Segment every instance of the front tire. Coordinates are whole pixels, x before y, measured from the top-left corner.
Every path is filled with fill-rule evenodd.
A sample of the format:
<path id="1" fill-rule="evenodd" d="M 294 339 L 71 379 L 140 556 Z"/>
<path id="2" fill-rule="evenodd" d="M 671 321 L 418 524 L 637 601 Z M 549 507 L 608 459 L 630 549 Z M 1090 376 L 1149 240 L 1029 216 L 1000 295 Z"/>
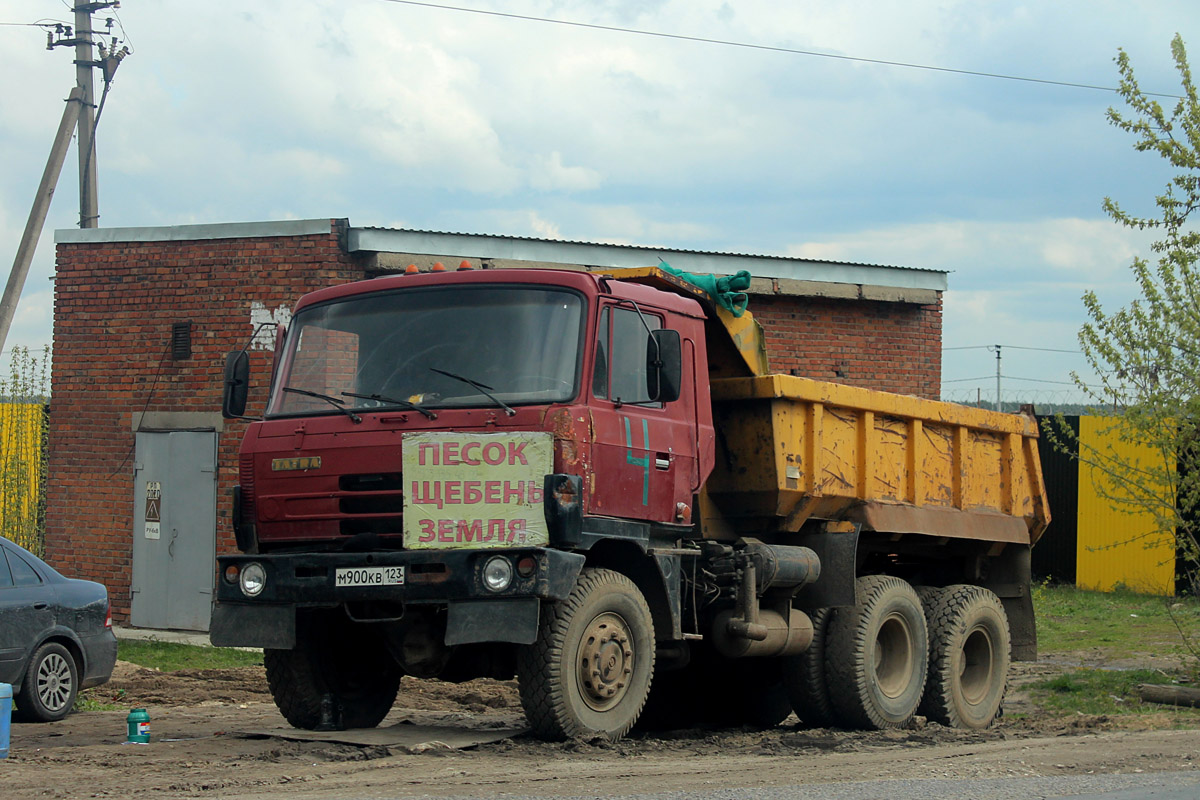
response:
<path id="1" fill-rule="evenodd" d="M 600 737 L 610 740 L 620 739 L 633 727 L 646 702 L 654 670 L 655 646 L 653 622 L 647 603 L 638 588 L 625 576 L 607 569 L 585 568 L 566 600 L 544 607 L 536 643 L 519 649 L 517 664 L 518 684 L 526 717 L 535 735 L 548 741 L 580 737 Z"/>
<path id="2" fill-rule="evenodd" d="M 17 696 L 17 716 L 24 721 L 37 722 L 49 722 L 64 719 L 73 708 L 79 689 L 78 666 L 70 652 L 62 645 L 55 642 L 46 642 L 36 649 L 31 659 L 21 688 Z"/>
<path id="3" fill-rule="evenodd" d="M 980 730 L 989 727 L 999 714 L 1005 692 L 1010 660 L 1011 637 L 1007 617 L 1000 600 L 993 592 L 982 587 L 963 584 L 929 592 L 923 599 L 926 603 L 925 611 L 930 634 L 929 670 L 921 712 L 931 719 L 951 727 Z"/>
<path id="4" fill-rule="evenodd" d="M 389 712 L 397 695 L 402 672 L 379 637 L 360 630 L 349 619 L 322 618 L 297 620 L 297 644 L 293 650 L 264 650 L 264 663 L 269 687 L 277 707 L 288 722 L 296 728 L 312 730 L 327 722 L 337 729 L 376 727 Z M 326 714 L 322 715 L 322 704 L 327 696 L 332 703 Z"/>
<path id="5" fill-rule="evenodd" d="M 856 582 L 856 606 L 836 609 L 829 624 L 826 646 L 826 673 L 831 702 L 836 713 L 849 724 L 864 729 L 902 728 L 908 725 L 916 712 L 922 696 L 927 672 L 928 637 L 925 617 L 918 596 L 908 583 L 893 576 L 864 576 Z"/>

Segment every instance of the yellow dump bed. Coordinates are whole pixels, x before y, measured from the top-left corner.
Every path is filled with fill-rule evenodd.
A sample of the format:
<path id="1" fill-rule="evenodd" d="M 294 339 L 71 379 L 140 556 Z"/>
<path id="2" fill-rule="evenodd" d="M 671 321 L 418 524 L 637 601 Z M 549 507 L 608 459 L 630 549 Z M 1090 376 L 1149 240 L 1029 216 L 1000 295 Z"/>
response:
<path id="1" fill-rule="evenodd" d="M 708 502 L 704 510 L 706 535 L 723 536 L 734 530 L 743 535 L 752 530 L 797 530 L 808 519 L 859 521 L 865 530 L 1031 544 L 1043 533 L 1050 519 L 1037 449 L 1037 425 L 1032 418 L 782 375 L 717 379 L 711 382 L 718 445 L 716 467 L 707 484 Z"/>
<path id="2" fill-rule="evenodd" d="M 716 465 L 701 497 L 701 516 L 705 537 L 729 538 L 779 530 L 796 531 L 809 519 L 858 522 L 868 531 L 1026 544 L 1035 543 L 1050 522 L 1037 447 L 1038 428 L 1032 417 L 1001 413 L 769 372 L 761 328 L 748 311 L 736 318 L 700 289 L 655 267 L 608 270 L 612 276 L 697 298 L 708 313 L 707 346 L 717 446 Z"/>

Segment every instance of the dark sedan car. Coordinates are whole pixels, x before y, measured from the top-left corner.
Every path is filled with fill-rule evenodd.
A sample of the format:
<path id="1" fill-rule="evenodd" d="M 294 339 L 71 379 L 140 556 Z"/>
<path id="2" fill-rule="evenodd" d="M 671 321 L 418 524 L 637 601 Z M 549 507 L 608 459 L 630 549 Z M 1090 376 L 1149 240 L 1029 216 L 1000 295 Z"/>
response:
<path id="1" fill-rule="evenodd" d="M 0 538 L 0 682 L 13 684 L 16 707 L 13 715 L 24 721 L 52 721 L 64 718 L 71 711 L 79 690 L 108 682 L 114 666 L 117 650 L 106 587 L 95 582 L 66 578 L 35 556 L 10 541 Z"/>

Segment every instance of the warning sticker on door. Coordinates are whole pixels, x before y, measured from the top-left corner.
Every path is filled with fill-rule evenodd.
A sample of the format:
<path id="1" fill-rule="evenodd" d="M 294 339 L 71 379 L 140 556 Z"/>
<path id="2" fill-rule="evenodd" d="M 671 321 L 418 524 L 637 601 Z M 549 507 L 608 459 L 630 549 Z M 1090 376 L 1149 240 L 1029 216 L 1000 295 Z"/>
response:
<path id="1" fill-rule="evenodd" d="M 145 516 L 145 538 L 156 540 L 160 538 L 161 509 L 161 483 L 156 481 L 148 481 L 146 485 Z"/>

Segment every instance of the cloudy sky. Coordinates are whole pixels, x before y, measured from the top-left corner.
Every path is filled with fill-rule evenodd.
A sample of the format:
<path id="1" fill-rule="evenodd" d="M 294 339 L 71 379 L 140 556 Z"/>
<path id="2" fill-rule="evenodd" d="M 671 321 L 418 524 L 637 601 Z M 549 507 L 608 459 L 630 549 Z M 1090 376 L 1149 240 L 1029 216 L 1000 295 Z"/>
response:
<path id="1" fill-rule="evenodd" d="M 357 226 L 391 226 L 785 255 L 947 270 L 944 387 L 949 398 L 995 397 L 995 356 L 985 345 L 1004 345 L 1005 398 L 1046 402 L 1071 397 L 1069 371 L 1087 366 L 1076 351 L 1082 292 L 1091 287 L 1113 308 L 1133 298 L 1127 265 L 1148 241 L 1107 221 L 1100 208 L 1105 195 L 1147 212 L 1169 176 L 1155 157 L 1134 152 L 1130 137 L 1105 122 L 1114 92 L 867 63 L 868 59 L 1108 87 L 1115 86 L 1117 48 L 1128 51 L 1145 91 L 1179 92 L 1168 43 L 1179 31 L 1200 65 L 1200 7 L 1192 0 L 1005 2 L 849 0 L 456 0 L 465 8 L 831 54 L 832 58 L 559 25 L 381 0 L 124 0 L 113 29 L 133 50 L 114 80 L 98 131 L 101 226 L 134 226 L 346 216 Z M 68 0 L 0 0 L 0 263 L 10 266 L 74 75 L 71 48 L 46 49 L 43 29 L 13 24 L 71 19 Z M 76 154 L 70 153 L 7 346 L 49 344 L 52 318 L 53 231 L 78 223 Z"/>

